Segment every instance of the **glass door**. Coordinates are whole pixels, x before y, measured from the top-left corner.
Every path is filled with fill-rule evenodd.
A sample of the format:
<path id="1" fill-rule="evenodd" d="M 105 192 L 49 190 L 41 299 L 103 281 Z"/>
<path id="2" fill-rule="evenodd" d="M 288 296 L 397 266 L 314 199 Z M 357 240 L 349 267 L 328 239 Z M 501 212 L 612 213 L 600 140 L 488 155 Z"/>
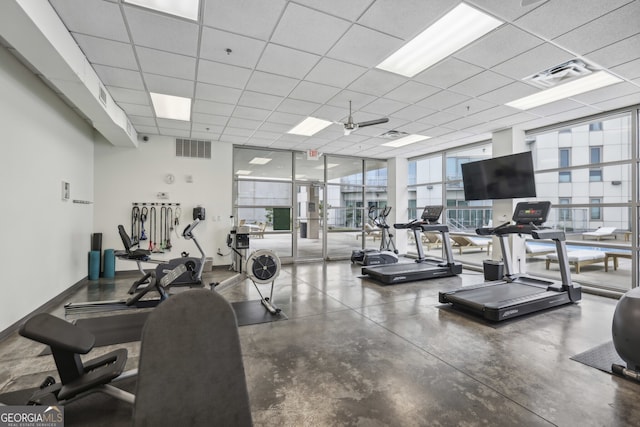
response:
<path id="1" fill-rule="evenodd" d="M 297 209 L 296 234 L 296 247 L 295 260 L 320 260 L 324 258 L 324 223 L 323 219 L 324 211 L 324 187 L 322 183 L 318 182 L 306 182 L 302 183 L 296 183 L 296 205 Z"/>

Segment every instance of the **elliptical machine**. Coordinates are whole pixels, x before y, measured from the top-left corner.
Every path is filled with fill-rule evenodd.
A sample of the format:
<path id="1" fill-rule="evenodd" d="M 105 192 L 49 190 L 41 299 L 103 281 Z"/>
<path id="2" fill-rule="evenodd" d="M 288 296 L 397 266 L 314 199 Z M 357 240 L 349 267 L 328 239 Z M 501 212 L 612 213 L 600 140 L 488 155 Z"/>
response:
<path id="1" fill-rule="evenodd" d="M 375 206 L 370 206 L 368 216 L 377 228 L 381 230 L 381 241 L 379 249 L 361 249 L 352 251 L 351 262 L 366 266 L 371 265 L 393 264 L 398 262 L 398 251 L 393 240 L 394 235 L 390 233 L 390 227 L 385 220 L 391 212 L 392 207 L 388 206 L 380 210 Z"/>

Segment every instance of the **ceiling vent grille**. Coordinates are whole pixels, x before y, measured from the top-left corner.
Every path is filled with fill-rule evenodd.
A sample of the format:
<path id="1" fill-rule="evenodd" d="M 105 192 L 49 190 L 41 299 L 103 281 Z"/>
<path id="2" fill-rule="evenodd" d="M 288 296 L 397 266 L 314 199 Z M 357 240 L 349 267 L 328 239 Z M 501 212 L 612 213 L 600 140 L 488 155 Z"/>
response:
<path id="1" fill-rule="evenodd" d="M 100 84 L 99 89 L 99 99 L 106 108 L 107 102 L 107 96 L 106 91 Z"/>
<path id="2" fill-rule="evenodd" d="M 543 88 L 549 88 L 584 76 L 590 74 L 595 71 L 595 68 L 583 60 L 574 59 L 555 66 L 543 71 L 537 73 L 524 79 L 525 82 L 532 83 L 537 86 Z"/>
<path id="3" fill-rule="evenodd" d="M 387 139 L 395 139 L 409 135 L 407 132 L 400 131 L 396 130 L 390 130 L 388 131 L 383 133 L 379 135 L 379 137 Z"/>
<path id="4" fill-rule="evenodd" d="M 211 140 L 204 140 L 182 139 L 176 139 L 176 156 L 179 157 L 199 158 L 206 159 L 211 159 Z"/>

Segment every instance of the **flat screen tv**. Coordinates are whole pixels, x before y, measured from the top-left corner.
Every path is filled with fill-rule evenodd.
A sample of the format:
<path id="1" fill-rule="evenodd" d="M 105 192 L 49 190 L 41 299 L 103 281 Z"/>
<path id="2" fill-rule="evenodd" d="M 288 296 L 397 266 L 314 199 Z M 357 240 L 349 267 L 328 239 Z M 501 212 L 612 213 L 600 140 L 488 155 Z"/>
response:
<path id="1" fill-rule="evenodd" d="M 528 151 L 526 152 L 467 163 L 461 165 L 462 171 L 465 200 L 487 200 L 536 197 L 536 191 L 532 155 Z"/>

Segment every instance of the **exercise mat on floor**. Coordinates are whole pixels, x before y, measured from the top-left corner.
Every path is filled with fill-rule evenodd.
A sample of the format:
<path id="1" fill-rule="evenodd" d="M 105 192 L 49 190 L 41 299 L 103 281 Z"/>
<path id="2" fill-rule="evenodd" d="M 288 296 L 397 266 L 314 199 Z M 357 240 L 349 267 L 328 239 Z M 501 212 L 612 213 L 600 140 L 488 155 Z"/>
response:
<path id="1" fill-rule="evenodd" d="M 612 364 L 617 364 L 626 366 L 626 362 L 624 362 L 616 352 L 613 342 L 611 341 L 571 357 L 572 361 L 573 360 L 608 373 L 612 374 Z"/>
<path id="2" fill-rule="evenodd" d="M 95 335 L 96 339 L 95 347 L 97 347 L 139 341 L 141 336 L 143 326 L 150 311 L 91 318 L 78 319 L 75 324 Z M 236 315 L 238 325 L 242 326 L 283 320 L 287 320 L 287 316 L 283 313 L 273 314 L 269 313 L 259 300 L 253 301 L 244 301 L 231 303 Z M 39 354 L 44 355 L 51 354 L 51 348 L 47 347 Z"/>

